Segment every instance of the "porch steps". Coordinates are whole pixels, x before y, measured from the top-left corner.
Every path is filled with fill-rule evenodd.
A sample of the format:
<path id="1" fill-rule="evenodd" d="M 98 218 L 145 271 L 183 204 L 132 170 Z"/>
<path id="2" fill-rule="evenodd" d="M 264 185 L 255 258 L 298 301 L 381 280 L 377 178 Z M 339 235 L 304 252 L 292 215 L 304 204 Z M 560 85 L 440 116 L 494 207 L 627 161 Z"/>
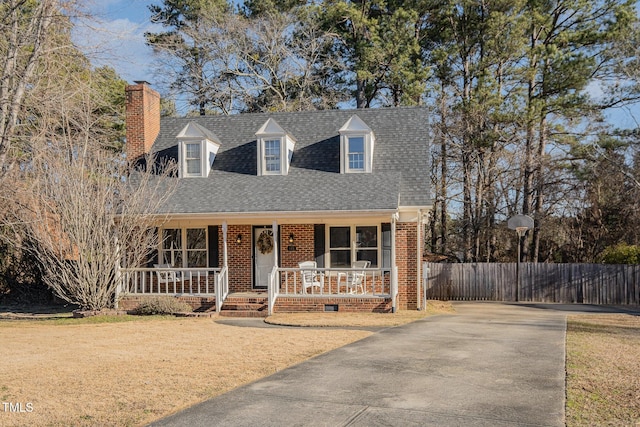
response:
<path id="1" fill-rule="evenodd" d="M 232 294 L 224 301 L 219 315 L 226 317 L 267 317 L 268 313 L 268 302 L 266 294 L 253 294 Z"/>

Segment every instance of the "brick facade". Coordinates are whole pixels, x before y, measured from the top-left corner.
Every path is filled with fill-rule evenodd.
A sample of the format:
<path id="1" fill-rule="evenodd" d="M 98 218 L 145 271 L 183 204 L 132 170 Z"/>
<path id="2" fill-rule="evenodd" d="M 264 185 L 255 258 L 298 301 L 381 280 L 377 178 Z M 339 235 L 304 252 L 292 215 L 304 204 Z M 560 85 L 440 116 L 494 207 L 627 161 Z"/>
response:
<path id="1" fill-rule="evenodd" d="M 149 152 L 160 130 L 160 94 L 149 87 L 148 83 L 144 82 L 136 82 L 137 84 L 127 86 L 125 90 L 126 94 L 126 154 L 129 161 L 134 162 Z"/>
<path id="2" fill-rule="evenodd" d="M 281 251 L 281 267 L 286 268 L 297 268 L 299 262 L 306 261 L 310 261 L 314 260 L 314 224 L 294 224 L 290 225 L 281 225 L 280 245 Z M 293 233 L 294 240 L 293 245 L 289 245 L 289 236 Z"/>
<path id="3" fill-rule="evenodd" d="M 415 310 L 418 302 L 416 289 L 417 283 L 417 270 L 418 266 L 417 259 L 417 227 L 416 223 L 397 223 L 396 228 L 396 262 L 398 270 L 398 309 Z"/>
<path id="4" fill-rule="evenodd" d="M 398 295 L 397 308 L 405 310 L 413 310 L 417 308 L 419 295 L 417 275 L 417 228 L 416 223 L 396 223 L 396 263 L 398 270 Z M 231 293 L 238 292 L 249 292 L 254 290 L 252 284 L 253 258 L 253 241 L 252 237 L 253 229 L 252 225 L 228 225 L 228 236 L 229 289 Z M 286 268 L 297 268 L 300 261 L 314 260 L 314 224 L 283 224 L 280 228 L 279 244 L 280 256 L 280 266 Z M 331 304 L 330 302 L 322 301 L 316 299 L 311 302 L 297 302 L 293 300 L 279 303 L 278 310 L 285 311 L 289 308 L 297 307 L 296 311 L 324 311 L 324 304 Z M 358 298 L 353 300 L 362 302 L 361 311 L 377 311 L 384 312 L 386 305 L 380 308 L 370 307 L 370 303 Z M 219 227 L 219 265 L 223 265 L 223 244 L 222 229 Z M 340 299 L 341 311 L 352 311 L 353 302 Z M 239 233 L 242 237 L 242 242 L 237 245 L 236 240 Z M 293 232 L 294 243 L 290 246 L 289 237 Z"/>
<path id="5" fill-rule="evenodd" d="M 395 232 L 396 240 L 396 263 L 398 271 L 398 295 L 397 308 L 403 310 L 415 310 L 418 305 L 418 300 L 421 290 L 417 288 L 418 284 L 417 275 L 418 262 L 417 257 L 417 223 L 397 223 Z M 349 297 L 351 296 L 327 296 L 291 297 L 280 296 L 274 308 L 274 312 L 324 312 L 330 306 L 337 306 L 337 312 L 390 312 L 392 308 L 392 299 Z M 253 267 L 253 225 L 229 225 L 227 229 L 229 278 L 229 293 L 254 292 L 252 281 Z M 280 256 L 280 266 L 286 268 L 297 268 L 300 261 L 314 260 L 314 224 L 283 224 L 280 228 L 279 244 Z M 187 301 L 195 310 L 215 310 L 215 297 L 206 298 L 185 296 L 179 298 Z M 140 297 L 129 296 L 121 301 L 121 308 L 131 309 L 138 305 Z M 218 227 L 219 265 L 223 265 L 223 242 L 222 227 Z M 294 245 L 289 245 L 289 236 L 293 233 Z M 241 242 L 237 244 L 237 239 L 240 234 Z"/>
<path id="6" fill-rule="evenodd" d="M 229 289 L 231 293 L 238 292 L 248 292 L 252 291 L 252 279 L 253 259 L 252 234 L 253 230 L 251 225 L 229 225 L 227 233 L 228 241 L 228 267 Z M 219 245 L 219 265 L 223 265 L 223 241 L 222 230 L 220 226 L 218 239 Z M 237 238 L 239 234 L 241 237 L 241 244 L 236 243 Z"/>

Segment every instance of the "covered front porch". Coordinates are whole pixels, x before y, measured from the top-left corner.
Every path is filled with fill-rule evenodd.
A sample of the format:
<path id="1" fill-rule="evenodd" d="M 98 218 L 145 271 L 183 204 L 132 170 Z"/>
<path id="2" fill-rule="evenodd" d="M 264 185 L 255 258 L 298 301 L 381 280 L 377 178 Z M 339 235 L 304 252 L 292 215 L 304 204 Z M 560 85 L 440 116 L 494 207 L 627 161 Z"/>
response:
<path id="1" fill-rule="evenodd" d="M 279 213 L 279 220 L 267 225 L 264 217 L 246 216 L 218 222 L 215 217 L 177 217 L 164 222 L 158 229 L 158 251 L 147 265 L 135 268 L 129 267 L 120 269 L 121 284 L 117 298 L 129 310 L 131 302 L 147 296 L 160 295 L 177 297 L 191 304 L 194 309 L 222 312 L 233 306 L 263 305 L 264 315 L 276 312 L 335 311 L 394 312 L 399 309 L 420 309 L 420 265 L 418 261 L 421 211 L 414 212 L 404 218 L 395 211 L 361 213 L 346 218 L 343 213 L 302 215 L 298 213 L 289 217 Z"/>
<path id="2" fill-rule="evenodd" d="M 122 283 L 119 292 L 119 300 L 126 309 L 143 297 L 152 296 L 170 296 L 182 299 L 198 311 L 213 311 L 227 315 L 249 316 L 258 315 L 269 315 L 275 312 L 318 311 L 357 311 L 390 312 L 394 310 L 391 271 L 378 268 L 285 268 L 275 267 L 269 276 L 267 289 L 248 292 L 229 292 L 228 268 L 206 268 L 196 269 L 159 266 L 152 268 L 130 268 L 121 269 Z"/>

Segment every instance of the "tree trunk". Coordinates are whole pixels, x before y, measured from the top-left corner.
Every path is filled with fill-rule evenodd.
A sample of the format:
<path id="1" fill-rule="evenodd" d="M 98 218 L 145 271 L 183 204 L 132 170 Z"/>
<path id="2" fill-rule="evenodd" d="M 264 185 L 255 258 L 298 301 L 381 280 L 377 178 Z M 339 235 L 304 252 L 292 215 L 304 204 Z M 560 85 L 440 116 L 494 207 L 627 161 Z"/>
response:
<path id="1" fill-rule="evenodd" d="M 6 18 L 5 24 L 0 27 L 9 32 L 6 59 L 0 79 L 0 170 L 8 168 L 7 159 L 11 144 L 11 139 L 18 121 L 18 116 L 24 101 L 27 86 L 35 76 L 36 67 L 44 49 L 44 44 L 47 39 L 47 34 L 59 5 L 56 0 L 41 0 L 32 12 L 27 26 L 22 29 L 19 23 L 23 12 L 20 7 L 20 1 L 11 0 L 8 6 L 10 12 Z"/>

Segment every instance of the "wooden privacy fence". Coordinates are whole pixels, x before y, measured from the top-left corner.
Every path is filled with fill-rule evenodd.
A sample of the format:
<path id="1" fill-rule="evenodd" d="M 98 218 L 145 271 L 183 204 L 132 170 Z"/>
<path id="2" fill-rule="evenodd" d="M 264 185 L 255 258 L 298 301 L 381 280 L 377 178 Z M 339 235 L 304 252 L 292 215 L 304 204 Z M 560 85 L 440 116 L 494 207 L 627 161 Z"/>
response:
<path id="1" fill-rule="evenodd" d="M 599 304 L 640 304 L 640 265 L 567 264 L 521 263 L 517 301 Z M 471 263 L 455 264 L 425 263 L 425 287 L 427 298 L 443 300 L 473 300 L 516 301 L 517 263 Z"/>

